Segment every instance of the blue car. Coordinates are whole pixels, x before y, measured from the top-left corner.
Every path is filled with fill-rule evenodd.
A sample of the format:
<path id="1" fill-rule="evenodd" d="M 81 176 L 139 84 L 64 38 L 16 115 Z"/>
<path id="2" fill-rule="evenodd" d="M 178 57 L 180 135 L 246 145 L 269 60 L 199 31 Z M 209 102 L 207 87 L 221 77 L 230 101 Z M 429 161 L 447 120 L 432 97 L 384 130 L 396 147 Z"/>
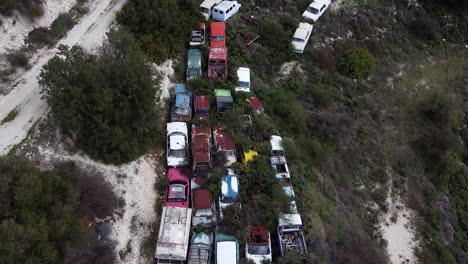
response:
<path id="1" fill-rule="evenodd" d="M 191 120 L 192 114 L 192 109 L 191 105 L 192 97 L 192 92 L 188 90 L 184 84 L 176 84 L 173 95 L 173 105 L 171 113 L 171 122 L 187 122 Z"/>

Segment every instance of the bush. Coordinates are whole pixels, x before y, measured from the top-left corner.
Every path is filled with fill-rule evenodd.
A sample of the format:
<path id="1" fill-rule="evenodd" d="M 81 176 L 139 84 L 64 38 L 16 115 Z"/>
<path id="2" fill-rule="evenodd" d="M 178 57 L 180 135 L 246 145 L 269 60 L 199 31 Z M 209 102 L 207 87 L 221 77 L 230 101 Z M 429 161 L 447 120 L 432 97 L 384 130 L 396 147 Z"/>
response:
<path id="1" fill-rule="evenodd" d="M 437 35 L 440 31 L 440 25 L 437 21 L 430 18 L 426 16 L 418 16 L 417 18 L 410 22 L 409 27 L 410 31 L 415 35 L 423 39 L 428 40 L 435 40 Z"/>
<path id="2" fill-rule="evenodd" d="M 44 67 L 40 76 L 40 82 L 43 96 L 50 105 L 52 115 L 57 121 L 63 133 L 73 139 L 77 145 L 93 158 L 112 163 L 122 163 L 131 161 L 145 153 L 150 145 L 158 138 L 159 116 L 158 108 L 156 101 L 159 91 L 159 87 L 152 67 L 138 47 L 132 36 L 124 31 L 112 31 L 107 34 L 108 39 L 99 50 L 99 55 L 94 55 L 86 52 L 83 48 L 76 46 L 69 48 L 65 46 L 59 46 L 59 54 L 50 60 Z"/>
<path id="3" fill-rule="evenodd" d="M 77 220 L 76 213 L 78 202 L 78 195 L 67 182 L 53 174 L 41 171 L 28 161 L 20 159 L 6 158 L 0 158 L 0 179 L 2 183 L 0 189 L 0 236 L 3 240 L 0 244 L 0 254 L 2 258 L 2 263 L 57 263 L 68 242 L 82 236 L 80 225 Z"/>
<path id="4" fill-rule="evenodd" d="M 339 60 L 337 66 L 337 70 L 342 74 L 352 78 L 363 78 L 367 77 L 371 73 L 375 66 L 375 60 L 373 55 L 366 49 L 354 48 L 346 50 L 344 54 Z"/>
<path id="5" fill-rule="evenodd" d="M 49 46 L 54 44 L 55 40 L 54 35 L 52 31 L 45 27 L 38 27 L 40 28 L 35 28 L 31 31 L 28 34 L 28 36 L 25 42 L 30 45 L 37 45 L 38 47 L 42 47 L 47 45 Z"/>
<path id="6" fill-rule="evenodd" d="M 27 56 L 26 52 L 16 51 L 17 52 L 13 52 L 7 55 L 7 59 L 10 64 L 15 67 L 25 67 L 27 66 L 29 61 L 29 57 Z"/>
<path id="7" fill-rule="evenodd" d="M 35 19 L 33 18 L 38 18 L 43 16 L 44 14 L 44 10 L 42 5 L 35 5 L 26 9 L 26 13 L 25 14 L 29 17 Z"/>
<path id="8" fill-rule="evenodd" d="M 192 1 L 162 0 L 128 0 L 117 16 L 117 21 L 132 32 L 142 48 L 151 58 L 157 62 L 161 62 L 185 51 L 186 46 L 191 28 L 196 27 L 203 18 L 196 3 Z"/>
<path id="9" fill-rule="evenodd" d="M 73 15 L 69 13 L 62 13 L 53 21 L 50 27 L 50 29 L 55 38 L 55 39 L 59 39 L 65 36 L 68 31 L 72 28 L 73 28 L 76 23 L 77 22 L 73 19 Z"/>

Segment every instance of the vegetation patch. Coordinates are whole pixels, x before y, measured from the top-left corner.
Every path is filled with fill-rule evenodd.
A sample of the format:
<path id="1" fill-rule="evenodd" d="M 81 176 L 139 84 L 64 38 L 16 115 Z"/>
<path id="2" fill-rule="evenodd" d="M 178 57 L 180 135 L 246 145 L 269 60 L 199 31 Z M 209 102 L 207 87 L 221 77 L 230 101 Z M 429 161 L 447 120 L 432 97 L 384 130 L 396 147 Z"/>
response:
<path id="1" fill-rule="evenodd" d="M 3 124 L 13 121 L 16 117 L 18 115 L 19 111 L 17 108 L 14 108 L 14 109 L 10 111 L 7 115 L 8 116 L 5 116 L 1 122 L 1 124 Z"/>

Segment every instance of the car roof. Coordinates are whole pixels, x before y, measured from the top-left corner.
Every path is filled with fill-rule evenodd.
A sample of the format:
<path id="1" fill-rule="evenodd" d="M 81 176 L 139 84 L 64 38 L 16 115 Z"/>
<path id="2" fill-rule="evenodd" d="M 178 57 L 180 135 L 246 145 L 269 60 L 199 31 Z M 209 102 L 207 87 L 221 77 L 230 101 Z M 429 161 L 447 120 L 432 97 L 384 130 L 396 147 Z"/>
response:
<path id="1" fill-rule="evenodd" d="M 224 196 L 226 196 L 233 197 L 238 196 L 238 184 L 239 184 L 238 180 L 237 175 L 226 175 L 222 177 L 222 182 L 221 191 Z"/>
<path id="2" fill-rule="evenodd" d="M 190 96 L 189 96 L 186 94 L 176 94 L 175 97 L 175 107 L 188 108 L 190 107 Z"/>
<path id="3" fill-rule="evenodd" d="M 179 84 L 175 84 L 174 93 L 175 94 L 180 94 L 178 93 L 186 94 L 186 93 L 191 95 L 191 92 L 187 90 L 186 86 L 187 85 L 183 84 L 177 83 Z"/>
<path id="4" fill-rule="evenodd" d="M 237 73 L 239 81 L 246 81 L 250 82 L 250 69 L 245 67 L 239 67 L 237 71 Z"/>
<path id="5" fill-rule="evenodd" d="M 195 154 L 194 157 L 194 161 L 201 162 L 210 160 L 210 140 L 211 132 L 209 128 L 210 127 L 194 126 L 193 125 L 192 131 L 192 135 L 193 145 Z"/>
<path id="6" fill-rule="evenodd" d="M 209 108 L 209 97 L 207 96 L 196 96 L 195 99 L 195 107 L 198 108 Z"/>
<path id="7" fill-rule="evenodd" d="M 250 97 L 252 98 L 247 99 L 248 102 L 254 110 L 263 110 L 264 108 L 263 104 L 262 103 L 258 97 Z"/>
<path id="8" fill-rule="evenodd" d="M 270 138 L 270 142 L 272 150 L 273 151 L 284 151 L 284 147 L 282 138 L 281 137 L 276 135 L 272 135 Z"/>
<path id="9" fill-rule="evenodd" d="M 232 136 L 229 132 L 221 130 L 222 131 L 217 130 L 219 131 L 215 131 L 216 143 L 217 141 L 218 146 L 217 146 L 219 150 L 235 150 L 235 148 L 234 141 Z"/>
<path id="10" fill-rule="evenodd" d="M 198 189 L 193 191 L 193 207 L 198 209 L 202 209 L 211 208 L 212 203 L 211 198 L 211 194 L 209 190 L 205 189 Z"/>
<path id="11" fill-rule="evenodd" d="M 217 96 L 231 96 L 231 91 L 226 89 L 215 89 L 214 91 L 214 95 Z"/>
<path id="12" fill-rule="evenodd" d="M 269 233 L 268 229 L 264 226 L 254 226 L 256 227 L 252 227 L 250 231 L 250 236 L 249 243 L 250 245 L 259 246 L 268 246 L 269 234 Z"/>
<path id="13" fill-rule="evenodd" d="M 186 147 L 185 144 L 185 136 L 181 135 L 172 135 L 170 138 L 170 149 L 177 150 L 183 149 Z"/>
<path id="14" fill-rule="evenodd" d="M 231 7 L 234 3 L 234 5 L 239 5 L 237 1 L 223 1 L 223 2 L 216 6 L 215 8 L 219 10 L 224 10 Z"/>
<path id="15" fill-rule="evenodd" d="M 315 0 L 308 6 L 313 7 L 319 9 L 325 4 L 328 2 L 330 2 L 330 0 Z"/>
<path id="16" fill-rule="evenodd" d="M 237 248 L 236 241 L 219 241 L 221 242 L 217 242 L 216 249 L 217 249 L 216 253 L 217 263 L 230 264 L 236 264 L 237 262 Z"/>
<path id="17" fill-rule="evenodd" d="M 301 28 L 297 28 L 295 32 L 293 37 L 295 38 L 304 39 L 307 37 L 308 30 Z"/>
<path id="18" fill-rule="evenodd" d="M 219 59 L 219 58 L 223 59 L 227 58 L 227 48 L 225 47 L 210 47 L 209 50 L 209 58 L 212 59 Z"/>

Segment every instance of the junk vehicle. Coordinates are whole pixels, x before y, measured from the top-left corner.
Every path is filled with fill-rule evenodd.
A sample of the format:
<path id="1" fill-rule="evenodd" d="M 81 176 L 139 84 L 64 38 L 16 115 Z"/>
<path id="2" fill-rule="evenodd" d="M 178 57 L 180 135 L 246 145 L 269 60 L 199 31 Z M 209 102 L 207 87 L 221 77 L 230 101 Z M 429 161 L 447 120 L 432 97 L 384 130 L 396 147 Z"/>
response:
<path id="1" fill-rule="evenodd" d="M 189 241 L 191 222 L 192 208 L 165 206 L 163 208 L 157 241 L 156 246 L 155 258 L 157 259 L 157 263 L 185 263 L 186 259 Z"/>
<path id="2" fill-rule="evenodd" d="M 214 82 L 217 81 L 226 80 L 227 78 L 228 71 L 227 70 L 227 48 L 225 47 L 214 47 L 216 48 L 211 47 L 209 50 L 208 67 L 208 76 L 209 80 Z"/>
<path id="3" fill-rule="evenodd" d="M 294 52 L 299 53 L 303 53 L 304 50 L 307 44 L 313 29 L 313 25 L 306 23 L 299 23 L 299 27 L 296 30 L 293 36 L 292 42 L 291 43 L 293 47 Z"/>
<path id="4" fill-rule="evenodd" d="M 192 208 L 193 212 L 192 219 L 192 226 L 198 226 L 196 225 L 206 226 L 210 226 L 215 225 L 217 220 L 216 209 L 215 204 L 212 198 L 210 190 L 204 189 L 198 189 L 193 191 L 192 200 Z"/>
<path id="5" fill-rule="evenodd" d="M 195 111 L 194 118 L 197 120 L 207 120 L 209 117 L 209 109 L 210 105 L 209 98 L 208 96 L 196 96 L 194 101 L 194 105 Z"/>
<path id="6" fill-rule="evenodd" d="M 227 175 L 222 176 L 221 183 L 221 194 L 219 198 L 219 205 L 220 217 L 223 218 L 223 210 L 227 207 L 231 205 L 240 205 L 239 200 L 239 189 L 238 191 L 239 185 L 238 177 L 232 169 L 228 169 Z"/>
<path id="7" fill-rule="evenodd" d="M 216 111 L 219 113 L 223 113 L 227 112 L 233 108 L 234 106 L 234 101 L 230 90 L 224 89 L 215 89 L 214 94 L 214 95 L 216 99 Z"/>
<path id="8" fill-rule="evenodd" d="M 246 244 L 246 249 L 245 253 L 247 259 L 252 261 L 256 264 L 261 264 L 265 262 L 271 263 L 272 259 L 271 244 L 270 234 L 268 230 L 265 226 L 257 226 L 250 229 L 250 235 L 249 239 Z"/>
<path id="9" fill-rule="evenodd" d="M 258 97 L 251 97 L 245 100 L 247 100 L 247 101 L 250 105 L 252 107 L 253 113 L 258 115 L 264 113 L 264 107 L 262 103 Z"/>
<path id="10" fill-rule="evenodd" d="M 285 152 L 283 142 L 282 137 L 276 135 L 272 135 L 270 138 L 271 150 L 271 155 L 274 156 L 285 156 Z"/>
<path id="11" fill-rule="evenodd" d="M 187 169 L 183 168 L 169 168 L 167 173 L 167 177 L 169 182 L 167 186 L 165 203 L 164 204 L 165 206 L 184 207 L 188 209 L 189 205 L 190 183 Z"/>
<path id="12" fill-rule="evenodd" d="M 224 165 L 228 167 L 232 165 L 233 163 L 237 162 L 236 154 L 236 150 L 234 142 L 234 140 L 231 133 L 227 131 L 224 127 L 218 126 L 213 129 L 213 132 L 214 144 L 218 154 L 222 155 L 225 160 L 225 161 Z"/>
<path id="13" fill-rule="evenodd" d="M 239 264 L 239 244 L 237 238 L 225 234 L 219 233 L 215 233 L 215 252 L 216 264 Z"/>
<path id="14" fill-rule="evenodd" d="M 218 4 L 222 2 L 222 0 L 205 0 L 200 4 L 200 8 L 202 13 L 205 18 L 205 20 L 209 20 L 212 14 L 214 7 Z"/>
<path id="15" fill-rule="evenodd" d="M 238 12 L 241 6 L 237 1 L 223 1 L 223 2 L 216 6 L 213 11 L 212 16 L 213 19 L 217 21 L 225 21 L 227 20 Z"/>
<path id="16" fill-rule="evenodd" d="M 187 124 L 183 122 L 172 122 L 167 124 L 167 166 L 172 167 L 178 167 L 187 166 L 189 163 L 188 140 L 188 135 Z"/>
<path id="17" fill-rule="evenodd" d="M 212 22 L 210 26 L 210 47 L 214 48 L 217 47 L 226 47 L 226 32 L 225 23 L 223 22 Z"/>
<path id="18" fill-rule="evenodd" d="M 304 237 L 302 229 L 303 229 L 301 217 L 298 213 L 295 201 L 291 201 L 291 213 L 287 214 L 280 214 L 278 223 L 277 234 L 277 238 L 279 245 L 280 256 L 284 256 L 288 252 L 295 254 L 302 258 L 307 258 L 307 248 Z"/>
<path id="19" fill-rule="evenodd" d="M 211 152 L 211 128 L 204 126 L 192 126 L 192 145 L 193 167 L 193 173 L 195 176 L 200 175 L 208 175 L 212 167 Z"/>
<path id="20" fill-rule="evenodd" d="M 174 89 L 173 96 L 173 104 L 171 114 L 171 121 L 174 122 L 180 121 L 181 122 L 186 122 L 190 121 L 192 113 L 191 104 L 192 96 L 192 92 L 188 90 L 184 84 L 176 84 Z"/>
<path id="21" fill-rule="evenodd" d="M 188 49 L 187 56 L 187 61 L 186 78 L 187 82 L 188 80 L 201 79 L 202 77 L 202 69 L 201 62 L 202 54 L 201 50 L 191 48 L 193 49 Z"/>
<path id="22" fill-rule="evenodd" d="M 305 10 L 302 15 L 304 18 L 309 19 L 315 22 L 319 19 L 328 8 L 331 4 L 331 0 L 313 0 L 311 4 Z"/>
<path id="23" fill-rule="evenodd" d="M 194 46 L 200 46 L 204 44 L 205 42 L 205 23 L 201 22 L 199 28 L 196 28 L 192 29 L 191 34 L 189 45 L 193 47 Z"/>
<path id="24" fill-rule="evenodd" d="M 250 69 L 245 67 L 239 67 L 237 71 L 238 81 L 238 83 L 234 90 L 237 92 L 251 92 L 250 87 L 251 86 L 250 81 Z"/>
<path id="25" fill-rule="evenodd" d="M 212 264 L 212 248 L 214 241 L 214 237 L 213 233 L 206 233 L 200 232 L 193 234 L 191 239 L 190 244 L 187 264 Z"/>

